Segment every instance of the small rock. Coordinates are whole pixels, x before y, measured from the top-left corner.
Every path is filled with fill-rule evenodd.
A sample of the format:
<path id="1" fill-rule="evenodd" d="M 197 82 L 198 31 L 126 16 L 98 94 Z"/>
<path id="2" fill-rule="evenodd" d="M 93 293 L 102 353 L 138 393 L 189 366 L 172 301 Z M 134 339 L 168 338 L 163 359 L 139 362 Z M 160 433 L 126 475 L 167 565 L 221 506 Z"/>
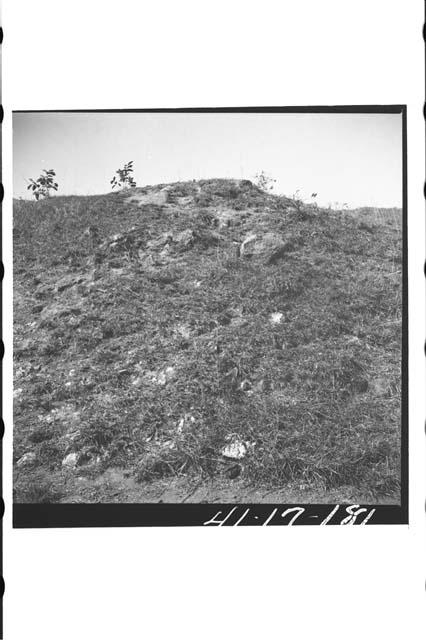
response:
<path id="1" fill-rule="evenodd" d="M 166 384 L 176 376 L 175 368 L 170 366 L 165 369 L 157 374 L 152 378 L 152 381 L 161 386 L 163 386 Z"/>
<path id="2" fill-rule="evenodd" d="M 36 444 L 48 440 L 52 438 L 54 434 L 53 430 L 46 425 L 36 428 L 35 428 L 29 433 L 28 438 L 30 441 Z"/>
<path id="3" fill-rule="evenodd" d="M 236 479 L 241 473 L 242 467 L 238 464 L 237 464 L 227 469 L 226 474 L 229 479 Z"/>
<path id="4" fill-rule="evenodd" d="M 102 336 L 104 339 L 108 339 L 113 337 L 114 333 L 114 331 L 112 327 L 110 326 L 103 326 L 102 329 Z"/>
<path id="5" fill-rule="evenodd" d="M 186 229 L 181 232 L 173 236 L 173 242 L 177 244 L 181 248 L 186 248 L 190 247 L 193 243 L 195 239 L 194 233 L 192 229 Z"/>
<path id="6" fill-rule="evenodd" d="M 189 327 L 185 325 L 181 324 L 178 324 L 175 329 L 176 333 L 181 337 L 187 340 L 191 337 L 191 331 Z"/>
<path id="7" fill-rule="evenodd" d="M 369 386 L 368 380 L 364 379 L 360 379 L 355 382 L 353 386 L 354 386 L 355 391 L 359 393 L 364 393 L 368 390 Z"/>
<path id="8" fill-rule="evenodd" d="M 376 394 L 380 396 L 384 396 L 388 393 L 389 389 L 389 380 L 383 377 L 379 377 L 373 380 L 371 385 L 374 392 Z"/>
<path id="9" fill-rule="evenodd" d="M 112 267 L 110 270 L 110 274 L 115 277 L 121 277 L 126 271 L 127 270 L 123 267 Z"/>
<path id="10" fill-rule="evenodd" d="M 223 448 L 221 452 L 224 457 L 232 459 L 237 459 L 237 460 L 241 459 L 245 457 L 247 453 L 247 447 L 245 443 L 238 439 L 233 439 L 230 443 Z"/>
<path id="11" fill-rule="evenodd" d="M 74 468 L 77 466 L 78 460 L 78 455 L 76 452 L 72 452 L 65 456 L 63 460 L 62 461 L 62 466 L 70 468 Z"/>
<path id="12" fill-rule="evenodd" d="M 247 236 L 241 244 L 240 249 L 240 254 L 241 256 L 245 256 L 251 253 L 250 249 L 248 248 L 253 244 L 257 237 L 257 235 L 255 234 L 249 234 L 251 235 Z"/>
<path id="13" fill-rule="evenodd" d="M 224 229 L 231 226 L 235 220 L 236 216 L 235 210 L 229 209 L 219 210 L 216 212 L 214 220 L 218 229 Z"/>
<path id="14" fill-rule="evenodd" d="M 65 436 L 66 440 L 73 442 L 79 439 L 81 435 L 81 431 L 77 429 L 78 430 L 71 430 L 67 432 Z"/>
<path id="15" fill-rule="evenodd" d="M 17 461 L 16 466 L 19 467 L 28 466 L 33 465 L 36 461 L 36 454 L 33 452 L 27 452 Z"/>
<path id="16" fill-rule="evenodd" d="M 270 389 L 270 383 L 263 379 L 259 379 L 261 380 L 257 381 L 253 388 L 253 390 L 257 393 L 261 393 Z"/>
<path id="17" fill-rule="evenodd" d="M 75 305 L 72 306 L 63 304 L 59 302 L 56 302 L 44 308 L 43 309 L 40 314 L 40 327 L 48 326 L 52 323 L 57 322 L 59 318 L 67 318 L 67 322 L 72 320 L 72 316 L 77 316 L 81 315 L 82 311 L 80 307 Z"/>
<path id="18" fill-rule="evenodd" d="M 241 327 L 247 324 L 248 324 L 248 320 L 242 317 L 233 317 L 231 320 L 231 325 L 237 327 Z"/>
<path id="19" fill-rule="evenodd" d="M 45 305 L 39 304 L 35 305 L 34 305 L 31 310 L 31 313 L 36 314 L 40 313 L 43 310 L 44 306 Z"/>
<path id="20" fill-rule="evenodd" d="M 191 414 L 185 414 L 180 420 L 178 424 L 177 431 L 180 435 L 184 430 L 190 426 L 195 423 L 195 417 Z"/>
<path id="21" fill-rule="evenodd" d="M 172 240 L 172 234 L 169 232 L 165 232 L 159 236 L 150 240 L 146 243 L 146 247 L 150 249 L 158 249 L 162 247 L 168 243 Z"/>
<path id="22" fill-rule="evenodd" d="M 40 284 L 36 289 L 34 292 L 35 297 L 38 298 L 43 298 L 48 296 L 53 292 L 53 288 L 51 285 L 45 284 Z"/>
<path id="23" fill-rule="evenodd" d="M 80 276 L 68 275 L 60 279 L 56 284 L 56 291 L 61 292 L 68 288 L 81 283 L 84 282 L 84 278 Z"/>
<path id="24" fill-rule="evenodd" d="M 283 313 L 279 312 L 275 312 L 270 315 L 270 322 L 273 324 L 280 324 L 283 318 Z"/>

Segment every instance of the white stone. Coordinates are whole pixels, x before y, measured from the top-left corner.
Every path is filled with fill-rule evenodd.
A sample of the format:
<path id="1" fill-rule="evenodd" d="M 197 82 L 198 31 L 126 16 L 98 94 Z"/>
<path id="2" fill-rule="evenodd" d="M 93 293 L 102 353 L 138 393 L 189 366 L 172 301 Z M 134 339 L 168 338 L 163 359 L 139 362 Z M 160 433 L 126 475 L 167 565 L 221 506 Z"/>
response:
<path id="1" fill-rule="evenodd" d="M 78 460 L 78 455 L 76 452 L 72 452 L 67 455 L 62 461 L 62 466 L 68 467 L 71 468 L 75 468 L 77 464 Z"/>
<path id="2" fill-rule="evenodd" d="M 180 420 L 178 424 L 177 431 L 180 435 L 182 433 L 184 429 L 190 425 L 195 423 L 195 418 L 193 415 L 189 414 L 185 414 Z"/>
<path id="3" fill-rule="evenodd" d="M 17 461 L 16 466 L 20 467 L 32 464 L 36 461 L 36 454 L 32 452 L 27 452 Z"/>
<path id="4" fill-rule="evenodd" d="M 270 315 L 270 322 L 273 324 L 280 324 L 283 318 L 283 313 L 279 312 L 275 312 Z"/>
<path id="5" fill-rule="evenodd" d="M 236 459 L 238 460 L 244 458 L 247 452 L 247 447 L 245 443 L 239 440 L 234 440 L 224 447 L 221 452 L 224 457 L 232 459 Z"/>
<path id="6" fill-rule="evenodd" d="M 240 248 L 241 254 L 242 255 L 244 254 L 247 246 L 252 243 L 256 240 L 257 236 L 256 234 L 249 234 L 251 235 L 247 236 L 241 244 Z"/>

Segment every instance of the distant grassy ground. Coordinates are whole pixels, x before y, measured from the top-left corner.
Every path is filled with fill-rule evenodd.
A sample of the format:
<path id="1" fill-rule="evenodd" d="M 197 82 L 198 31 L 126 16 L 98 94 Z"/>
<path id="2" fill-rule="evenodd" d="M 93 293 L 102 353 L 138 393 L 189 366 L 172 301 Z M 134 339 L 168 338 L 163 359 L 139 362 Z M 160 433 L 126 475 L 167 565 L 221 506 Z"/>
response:
<path id="1" fill-rule="evenodd" d="M 373 500 L 400 501 L 401 220 L 396 211 L 382 220 L 368 212 L 338 212 L 297 205 L 292 199 L 265 194 L 246 181 L 211 180 L 170 185 L 92 197 L 56 197 L 40 202 L 14 201 L 14 332 L 15 424 L 14 428 L 15 496 L 16 502 L 101 501 L 134 500 L 134 487 L 140 487 L 141 502 L 155 483 L 219 483 L 221 487 L 258 488 L 317 496 L 319 501 L 343 499 L 348 495 Z M 284 239 L 285 251 L 269 263 L 255 256 L 238 255 L 239 243 L 252 233 L 261 238 L 268 233 Z M 133 482 L 131 499 L 120 483 L 115 499 L 100 481 L 110 470 L 118 470 Z M 223 456 L 224 446 L 244 442 L 244 456 L 238 461 Z"/>

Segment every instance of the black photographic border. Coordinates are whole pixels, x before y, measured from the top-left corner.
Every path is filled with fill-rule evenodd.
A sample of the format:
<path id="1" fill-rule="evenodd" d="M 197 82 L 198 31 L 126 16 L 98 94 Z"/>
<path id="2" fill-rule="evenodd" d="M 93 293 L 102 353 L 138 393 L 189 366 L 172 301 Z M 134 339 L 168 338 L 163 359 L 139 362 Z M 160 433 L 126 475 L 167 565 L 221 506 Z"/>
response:
<path id="1" fill-rule="evenodd" d="M 408 503 L 409 466 L 408 451 L 408 285 L 407 198 L 407 105 L 367 105 L 260 107 L 174 108 L 131 109 L 21 110 L 12 113 L 236 113 L 245 114 L 304 113 L 402 114 L 402 206 L 403 210 L 402 239 L 403 260 L 402 265 L 402 320 L 401 401 L 401 505 L 314 504 L 155 504 L 149 503 L 131 504 L 127 503 L 117 504 L 13 504 L 13 528 L 138 527 L 165 526 L 256 526 L 342 524 L 409 524 Z"/>

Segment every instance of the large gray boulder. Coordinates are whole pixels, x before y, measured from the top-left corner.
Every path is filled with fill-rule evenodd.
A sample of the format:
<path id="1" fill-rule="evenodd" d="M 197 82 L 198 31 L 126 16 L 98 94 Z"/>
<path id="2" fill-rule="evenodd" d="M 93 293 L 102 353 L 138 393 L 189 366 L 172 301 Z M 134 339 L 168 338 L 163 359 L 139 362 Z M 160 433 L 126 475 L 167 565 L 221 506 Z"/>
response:
<path id="1" fill-rule="evenodd" d="M 292 247 L 291 243 L 285 241 L 280 235 L 273 232 L 265 233 L 254 233 L 247 236 L 240 245 L 240 254 L 242 258 L 256 258 L 260 260 L 265 264 L 273 264 L 283 257 Z"/>

